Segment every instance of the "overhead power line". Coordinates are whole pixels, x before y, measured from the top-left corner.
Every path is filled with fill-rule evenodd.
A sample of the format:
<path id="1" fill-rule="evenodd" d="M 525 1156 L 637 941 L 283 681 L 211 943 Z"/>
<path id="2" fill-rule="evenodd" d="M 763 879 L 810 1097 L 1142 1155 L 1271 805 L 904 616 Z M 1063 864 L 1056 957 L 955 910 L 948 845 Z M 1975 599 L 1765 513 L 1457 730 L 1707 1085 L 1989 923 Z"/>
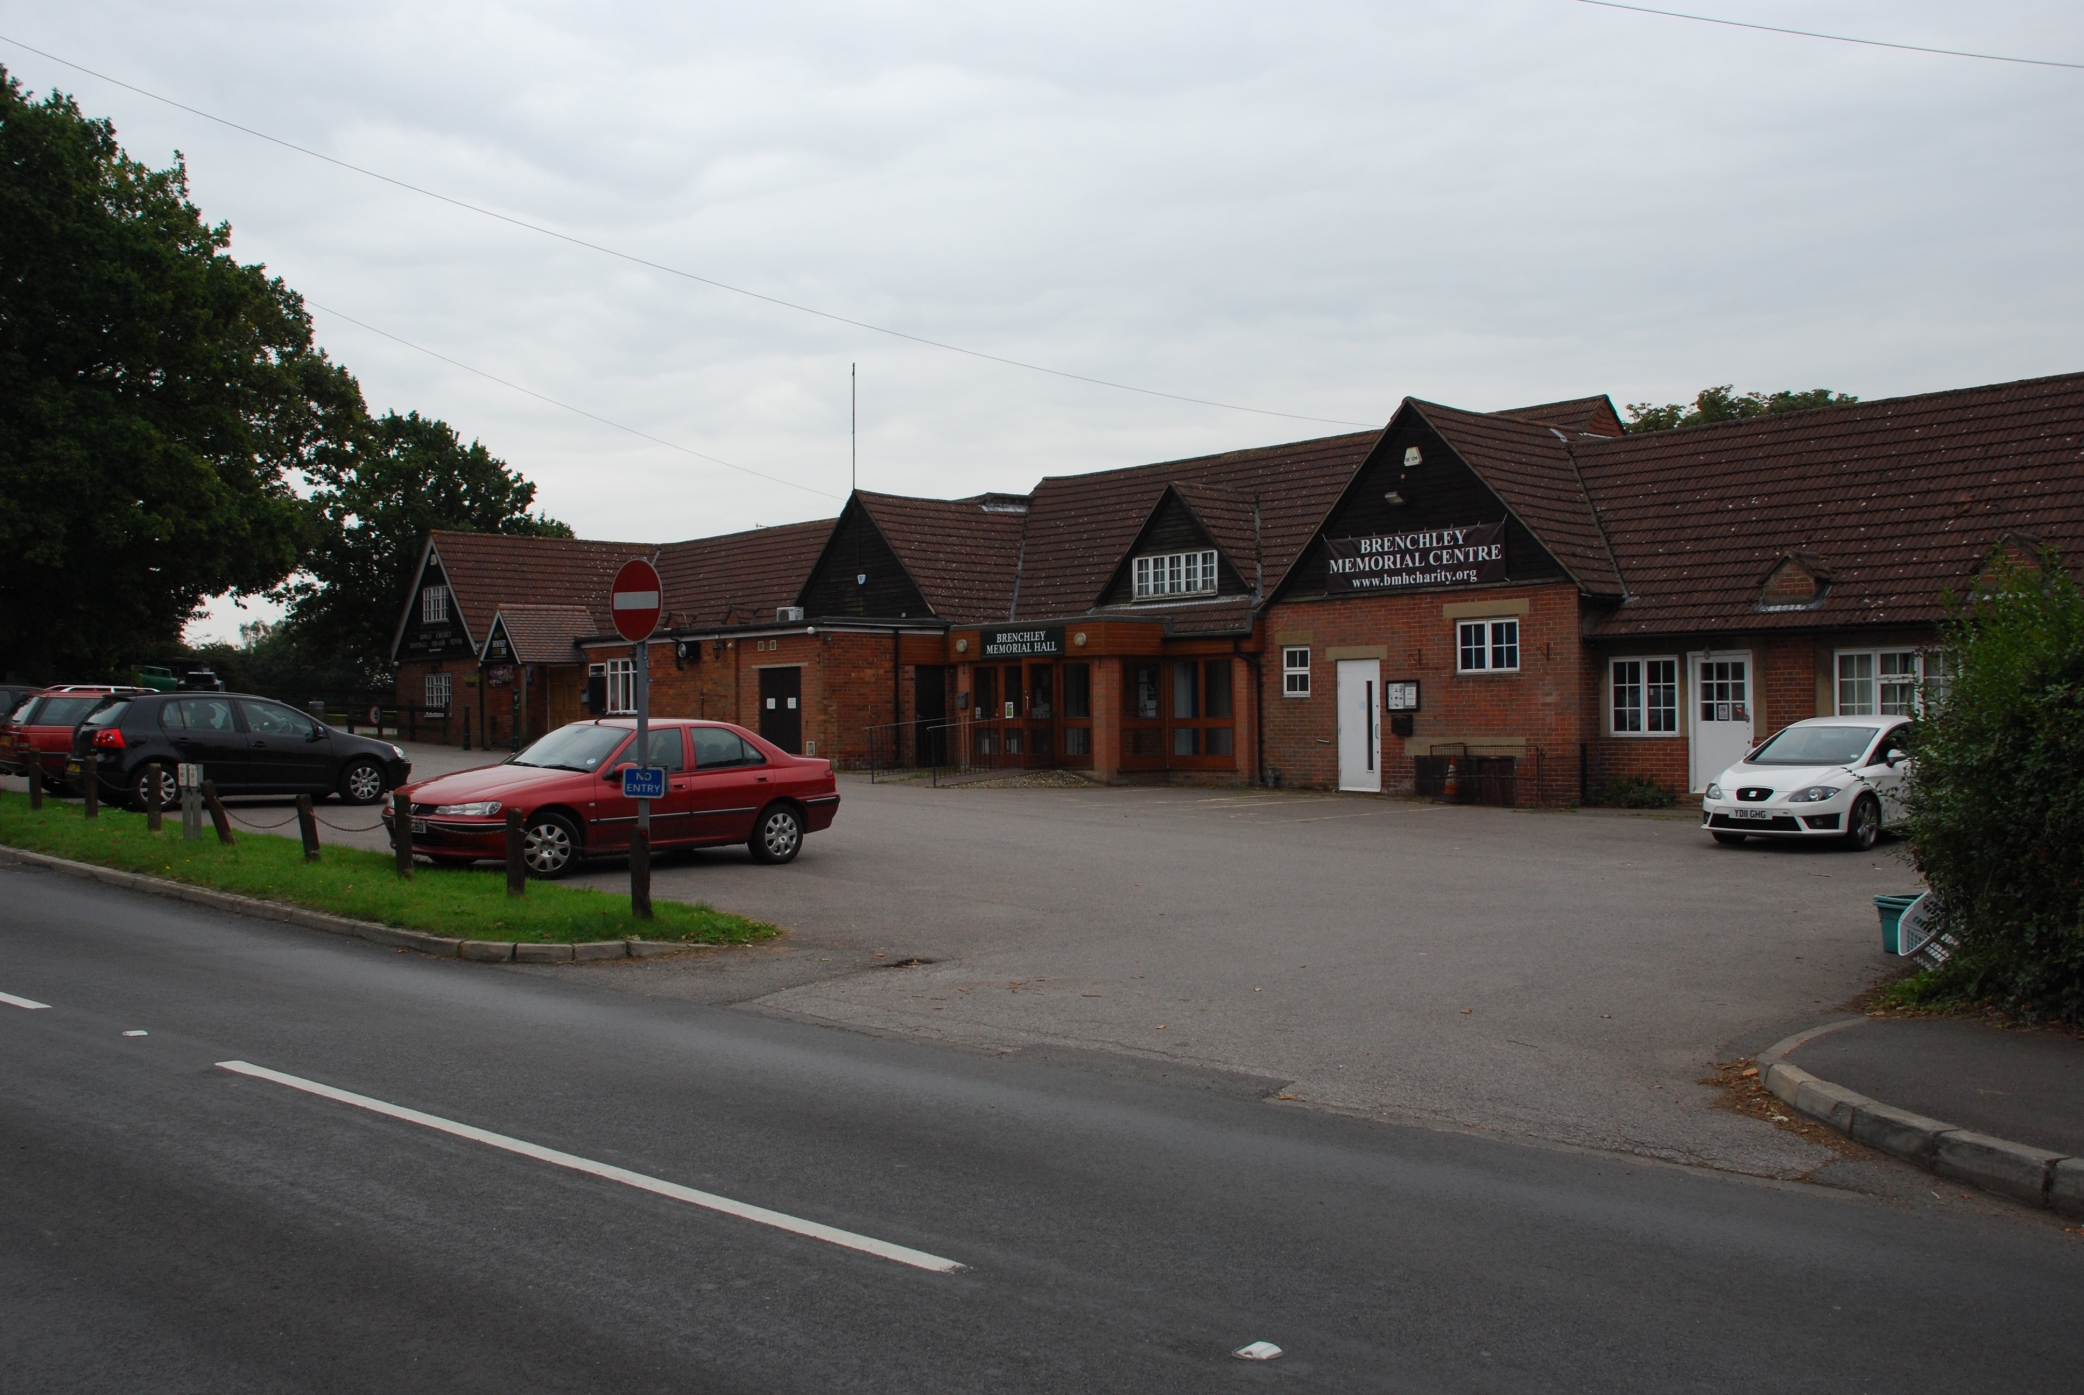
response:
<path id="1" fill-rule="evenodd" d="M 149 99 L 281 147 L 398 188 L 470 212 L 655 271 L 826 320 L 932 348 L 1071 381 L 1195 405 L 1317 423 L 1366 428 L 1378 425 L 1247 406 L 1152 389 L 1044 366 L 938 340 L 842 315 L 707 277 L 457 198 L 323 153 L 126 82 L 1 34 L 0 41 Z"/>
<path id="2" fill-rule="evenodd" d="M 1866 46 L 1937 55 L 2084 71 L 2084 63 L 2018 57 L 1924 46 L 1816 32 L 1618 3 L 1614 0 L 1575 0 L 1582 4 L 1717 25 Z"/>
<path id="3" fill-rule="evenodd" d="M 732 470 L 827 498 L 837 499 L 841 496 L 733 463 L 684 446 L 564 402 L 465 363 L 306 298 L 305 303 L 313 308 L 403 346 L 515 391 L 639 438 Z"/>

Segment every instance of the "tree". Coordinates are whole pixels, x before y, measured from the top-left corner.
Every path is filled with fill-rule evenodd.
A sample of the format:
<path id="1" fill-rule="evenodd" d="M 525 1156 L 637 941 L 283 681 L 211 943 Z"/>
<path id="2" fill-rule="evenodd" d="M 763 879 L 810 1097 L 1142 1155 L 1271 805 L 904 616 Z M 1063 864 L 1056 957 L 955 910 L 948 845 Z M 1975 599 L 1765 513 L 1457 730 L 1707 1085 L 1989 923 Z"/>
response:
<path id="1" fill-rule="evenodd" d="M 2084 1021 L 2084 596 L 2052 550 L 2031 565 L 2000 557 L 1979 577 L 1974 597 L 1956 602 L 1944 636 L 1951 681 L 1943 702 L 1931 703 L 1918 731 L 1916 772 L 1905 793 L 1911 851 L 1938 905 L 1938 925 L 1959 942 L 1946 964 L 1910 984 L 1911 994 L 1929 999 L 1991 1000 L 2018 1014 Z"/>
<path id="2" fill-rule="evenodd" d="M 300 651 L 335 655 L 358 671 L 364 688 L 380 686 L 399 612 L 429 531 L 440 529 L 557 537 L 573 536 L 568 525 L 530 513 L 536 488 L 475 441 L 466 446 L 448 423 L 412 413 L 365 421 L 348 452 L 317 462 L 307 473 L 315 488 L 306 505 L 315 542 L 304 561 L 303 573 L 284 593 L 291 602 L 287 626 Z"/>
<path id="3" fill-rule="evenodd" d="M 85 119 L 73 98 L 54 92 L 37 102 L 0 67 L 0 595 L 0 668 L 36 678 L 114 676 L 142 655 L 169 649 L 206 596 L 266 591 L 288 576 L 309 536 L 308 516 L 288 486 L 289 472 L 323 467 L 340 455 L 365 414 L 354 379 L 317 350 L 301 299 L 259 265 L 242 265 L 229 255 L 230 227 L 206 224 L 191 203 L 184 162 L 156 171 L 124 155 L 109 121 Z"/>
<path id="4" fill-rule="evenodd" d="M 1736 395 L 1731 384 L 1703 388 L 1690 408 L 1684 404 L 1653 405 L 1647 402 L 1627 405 L 1630 421 L 1627 428 L 1633 434 L 1745 419 L 1819 407 L 1855 403 L 1858 397 L 1822 388 L 1801 391 L 1785 390 L 1768 394 L 1757 391 Z"/>

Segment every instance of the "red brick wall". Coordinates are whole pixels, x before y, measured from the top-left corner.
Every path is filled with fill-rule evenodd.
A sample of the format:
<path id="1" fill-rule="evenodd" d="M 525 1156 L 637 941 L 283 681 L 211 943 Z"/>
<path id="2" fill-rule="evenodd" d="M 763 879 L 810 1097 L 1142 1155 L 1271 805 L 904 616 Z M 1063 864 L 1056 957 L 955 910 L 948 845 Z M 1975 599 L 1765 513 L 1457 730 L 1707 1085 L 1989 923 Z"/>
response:
<path id="1" fill-rule="evenodd" d="M 1525 741 L 1517 785 L 1521 803 L 1569 803 L 1577 798 L 1578 743 L 1588 735 L 1588 698 L 1598 685 L 1584 670 L 1594 661 L 1581 640 L 1580 601 L 1575 586 L 1550 584 L 1473 592 L 1432 592 L 1286 603 L 1271 607 L 1262 627 L 1267 647 L 1261 682 L 1265 714 L 1264 768 L 1286 786 L 1335 787 L 1337 782 L 1336 714 L 1337 667 L 1327 650 L 1383 645 L 1382 680 L 1419 679 L 1422 709 L 1414 716 L 1414 745 L 1431 739 Z M 1472 602 L 1488 604 L 1524 600 L 1528 607 L 1520 618 L 1521 669 L 1508 675 L 1456 673 L 1456 623 L 1442 607 Z M 1307 635 L 1312 657 L 1312 695 L 1306 699 L 1283 696 L 1282 635 Z M 1388 734 L 1384 718 L 1383 787 L 1392 793 L 1412 789 L 1414 770 L 1403 739 Z"/>

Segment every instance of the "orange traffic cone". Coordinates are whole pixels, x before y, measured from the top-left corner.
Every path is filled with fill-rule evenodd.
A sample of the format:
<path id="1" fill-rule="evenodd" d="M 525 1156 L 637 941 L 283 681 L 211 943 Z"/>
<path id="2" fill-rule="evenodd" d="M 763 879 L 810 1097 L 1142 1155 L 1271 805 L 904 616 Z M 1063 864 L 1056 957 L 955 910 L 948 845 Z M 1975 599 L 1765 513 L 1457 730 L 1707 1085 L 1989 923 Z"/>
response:
<path id="1" fill-rule="evenodd" d="M 1455 758 L 1450 758 L 1446 772 L 1442 792 L 1443 799 L 1451 802 L 1457 799 L 1459 794 L 1458 767 Z"/>

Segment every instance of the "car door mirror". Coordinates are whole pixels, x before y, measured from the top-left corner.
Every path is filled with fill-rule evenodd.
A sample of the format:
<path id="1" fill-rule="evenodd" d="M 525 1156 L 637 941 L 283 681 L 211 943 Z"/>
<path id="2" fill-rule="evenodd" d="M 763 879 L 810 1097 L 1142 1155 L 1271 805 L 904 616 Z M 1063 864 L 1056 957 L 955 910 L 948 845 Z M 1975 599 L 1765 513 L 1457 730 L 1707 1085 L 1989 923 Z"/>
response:
<path id="1" fill-rule="evenodd" d="M 604 770 L 601 777 L 604 782 L 619 782 L 621 778 L 621 772 L 628 766 L 624 765 L 617 765 Z"/>

